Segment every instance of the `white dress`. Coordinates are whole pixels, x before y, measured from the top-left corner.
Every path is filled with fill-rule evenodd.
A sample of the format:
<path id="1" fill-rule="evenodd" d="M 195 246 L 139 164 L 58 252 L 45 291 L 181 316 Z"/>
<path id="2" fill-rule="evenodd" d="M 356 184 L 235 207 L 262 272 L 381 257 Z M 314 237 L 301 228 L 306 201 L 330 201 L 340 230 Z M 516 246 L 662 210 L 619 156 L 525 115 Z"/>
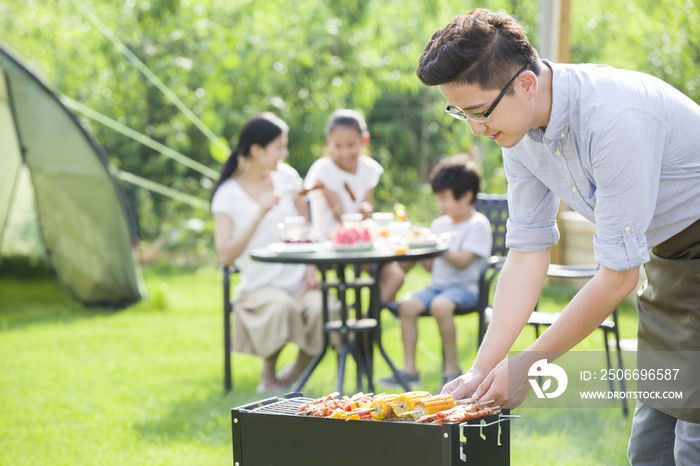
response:
<path id="1" fill-rule="evenodd" d="M 241 255 L 233 263 L 241 271 L 239 284 L 236 293 L 253 290 L 263 285 L 271 285 L 279 287 L 291 293 L 298 291 L 301 287 L 305 271 L 305 265 L 266 263 L 254 261 L 250 258 L 250 250 L 279 242 L 278 225 L 286 217 L 299 215 L 292 196 L 283 196 L 278 203 L 263 217 Z M 212 200 L 211 213 L 225 213 L 233 222 L 233 235 L 247 227 L 257 217 L 260 205 L 248 195 L 234 179 L 228 179 L 221 184 Z M 301 188 L 301 178 L 293 168 L 285 164 L 278 164 L 278 168 L 270 174 L 274 191 L 281 193 L 297 191 Z"/>
<path id="2" fill-rule="evenodd" d="M 345 213 L 357 213 L 368 192 L 378 184 L 380 176 L 384 171 L 380 164 L 370 157 L 365 155 L 359 155 L 356 173 L 349 173 L 339 168 L 330 157 L 325 157 L 318 160 L 311 166 L 304 181 L 304 187 L 311 189 L 317 181 L 321 181 L 326 188 L 338 195 Z M 323 235 L 326 236 L 331 229 L 335 228 L 337 221 L 321 190 L 315 190 L 308 193 L 311 206 L 311 217 L 313 224 L 321 229 Z"/>
<path id="3" fill-rule="evenodd" d="M 268 358 L 291 341 L 308 354 L 314 354 L 320 349 L 322 341 L 321 295 L 319 290 L 301 291 L 307 265 L 266 263 L 254 261 L 250 258 L 250 250 L 279 242 L 278 225 L 286 216 L 299 216 L 292 196 L 284 196 L 261 220 L 244 250 L 234 263 L 240 271 L 240 282 L 236 289 L 233 350 Z M 233 222 L 233 235 L 245 228 L 253 221 L 259 211 L 259 204 L 248 195 L 234 179 L 227 179 L 217 190 L 212 200 L 211 213 L 225 213 Z M 285 164 L 278 164 L 277 170 L 270 174 L 274 191 L 281 193 L 299 191 L 302 183 L 300 176 L 293 168 Z"/>

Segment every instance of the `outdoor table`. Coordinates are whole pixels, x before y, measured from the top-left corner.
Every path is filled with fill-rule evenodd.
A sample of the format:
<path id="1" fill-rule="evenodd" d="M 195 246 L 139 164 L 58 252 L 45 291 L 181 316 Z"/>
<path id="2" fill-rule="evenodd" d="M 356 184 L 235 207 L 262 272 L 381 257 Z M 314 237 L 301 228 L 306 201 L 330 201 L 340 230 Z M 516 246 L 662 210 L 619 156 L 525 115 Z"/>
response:
<path id="1" fill-rule="evenodd" d="M 281 251 L 271 246 L 252 250 L 251 259 L 264 262 L 304 264 L 315 264 L 321 273 L 323 325 L 323 347 L 314 357 L 301 376 L 296 389 L 300 391 L 325 354 L 330 342 L 329 333 L 338 332 L 341 340 L 338 363 L 336 392 L 343 393 L 343 384 L 347 354 L 350 352 L 356 360 L 358 392 L 362 390 L 362 372 L 366 374 L 369 392 L 374 392 L 372 348 L 375 342 L 388 365 L 406 390 L 410 390 L 408 385 L 390 359 L 382 344 L 381 337 L 380 314 L 382 307 L 379 291 L 381 271 L 384 265 L 393 261 L 417 261 L 438 256 L 447 250 L 447 243 L 410 248 L 405 253 L 399 254 L 390 246 L 379 246 L 364 250 L 338 249 L 331 246 L 322 246 L 315 252 L 303 252 Z M 328 293 L 329 289 L 336 289 L 340 306 L 340 320 L 329 320 Z M 363 314 L 360 297 L 362 288 L 368 288 L 370 292 L 367 312 Z M 375 264 L 371 269 L 369 279 L 359 277 L 359 266 L 366 263 Z M 346 270 L 349 265 L 355 266 L 355 277 L 350 280 L 346 274 Z M 355 302 L 350 306 L 347 300 L 347 290 L 354 290 Z M 335 269 L 337 277 L 334 281 L 328 278 L 327 271 Z M 348 312 L 350 307 L 355 307 L 355 319 L 351 319 Z M 351 333 L 355 337 L 353 342 L 350 337 Z"/>

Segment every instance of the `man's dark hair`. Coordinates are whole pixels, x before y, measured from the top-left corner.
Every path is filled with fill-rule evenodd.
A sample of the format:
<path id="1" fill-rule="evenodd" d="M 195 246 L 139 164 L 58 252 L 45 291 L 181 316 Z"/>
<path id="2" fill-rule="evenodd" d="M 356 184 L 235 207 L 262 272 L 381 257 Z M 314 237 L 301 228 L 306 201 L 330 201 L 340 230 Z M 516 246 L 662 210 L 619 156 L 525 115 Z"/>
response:
<path id="1" fill-rule="evenodd" d="M 444 191 L 451 190 L 456 201 L 460 199 L 469 191 L 472 191 L 473 195 L 471 203 L 474 203 L 480 190 L 481 172 L 475 163 L 466 157 L 461 155 L 446 158 L 440 161 L 430 175 L 432 191 L 437 194 Z"/>
<path id="2" fill-rule="evenodd" d="M 520 69 L 527 65 L 536 75 L 540 75 L 542 66 L 536 50 L 530 45 L 523 27 L 512 17 L 504 13 L 495 13 L 485 9 L 473 9 L 464 15 L 458 16 L 434 34 L 420 58 L 417 70 L 418 77 L 426 85 L 439 85 L 451 83 L 461 85 L 465 84 L 476 85 L 485 90 L 502 89 Z M 513 93 L 512 87 L 508 92 Z"/>

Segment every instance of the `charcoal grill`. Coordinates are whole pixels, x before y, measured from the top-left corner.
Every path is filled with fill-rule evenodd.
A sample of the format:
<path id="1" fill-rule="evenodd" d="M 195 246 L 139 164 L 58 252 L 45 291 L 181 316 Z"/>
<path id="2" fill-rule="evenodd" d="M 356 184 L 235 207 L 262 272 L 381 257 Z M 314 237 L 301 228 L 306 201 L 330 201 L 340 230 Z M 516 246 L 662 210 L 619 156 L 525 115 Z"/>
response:
<path id="1" fill-rule="evenodd" d="M 338 419 L 314 417 L 298 414 L 298 406 L 313 399 L 303 397 L 300 392 L 292 392 L 283 398 L 273 397 L 232 409 L 233 454 L 234 466 L 354 466 L 360 464 L 368 466 L 392 465 L 411 466 L 510 466 L 510 416 L 508 411 L 460 424 L 425 424 L 413 422 L 371 421 L 347 421 Z"/>

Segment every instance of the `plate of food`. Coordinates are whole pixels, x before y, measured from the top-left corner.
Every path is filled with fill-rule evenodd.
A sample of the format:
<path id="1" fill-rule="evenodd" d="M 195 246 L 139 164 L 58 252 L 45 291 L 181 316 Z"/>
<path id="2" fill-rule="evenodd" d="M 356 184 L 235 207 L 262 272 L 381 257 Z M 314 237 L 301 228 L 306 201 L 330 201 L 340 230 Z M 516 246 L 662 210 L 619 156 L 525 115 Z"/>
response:
<path id="1" fill-rule="evenodd" d="M 337 251 L 356 252 L 364 252 L 372 250 L 374 248 L 374 244 L 371 242 L 357 242 L 349 244 L 332 243 L 331 248 Z"/>
<path id="2" fill-rule="evenodd" d="M 434 247 L 443 242 L 442 238 L 441 238 L 434 234 L 423 235 L 417 236 L 411 239 L 408 243 L 410 248 L 414 249 L 417 248 L 429 248 Z"/>
<path id="3" fill-rule="evenodd" d="M 281 242 L 279 243 L 274 243 L 268 247 L 273 251 L 282 254 L 307 253 L 317 252 L 322 248 L 318 243 L 310 242 L 299 242 L 295 243 L 289 242 Z"/>

